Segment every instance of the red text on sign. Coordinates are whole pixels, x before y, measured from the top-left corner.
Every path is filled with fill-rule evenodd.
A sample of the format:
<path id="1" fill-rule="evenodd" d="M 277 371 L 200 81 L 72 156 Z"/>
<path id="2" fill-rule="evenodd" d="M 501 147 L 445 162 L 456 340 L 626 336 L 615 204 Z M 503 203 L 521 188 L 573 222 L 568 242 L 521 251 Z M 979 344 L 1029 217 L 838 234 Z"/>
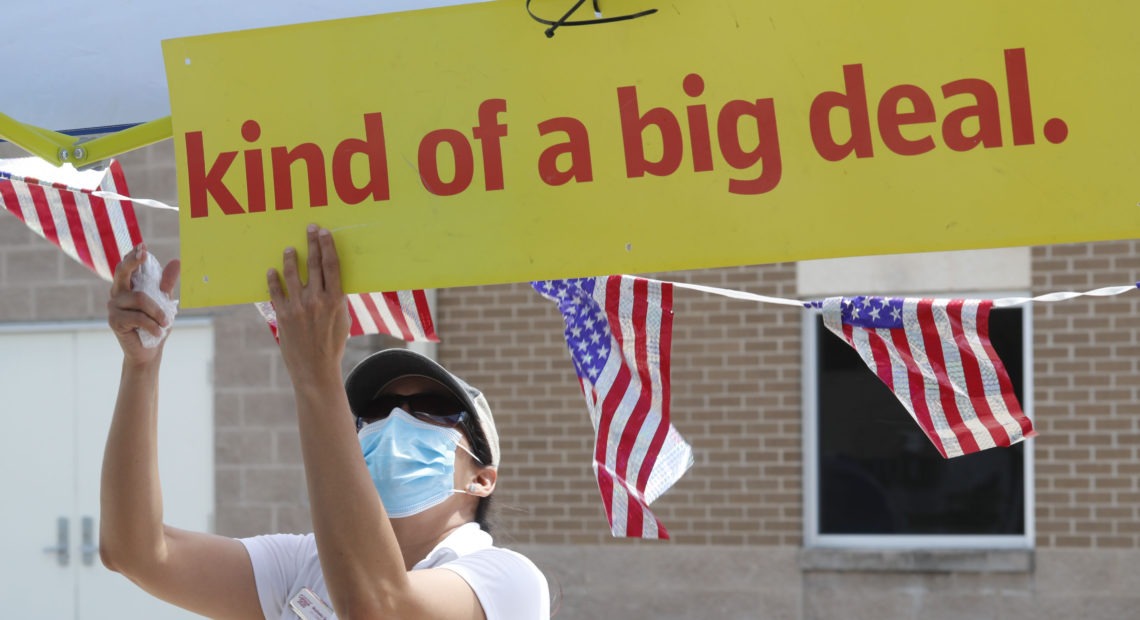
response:
<path id="1" fill-rule="evenodd" d="M 1026 57 L 1024 48 L 1004 50 L 1006 110 L 1002 109 L 998 90 L 988 81 L 977 78 L 965 78 L 945 83 L 940 90 L 945 99 L 969 96 L 972 101 L 949 112 L 941 121 L 941 142 L 952 151 L 967 151 L 977 147 L 992 148 L 1003 146 L 1002 115 L 1007 114 L 1013 146 L 1032 145 L 1035 139 Z M 844 91 L 825 91 L 814 98 L 810 110 L 810 131 L 816 151 L 826 160 L 839 161 L 853 154 L 860 159 L 874 156 L 872 140 L 872 118 L 862 64 L 843 66 Z M 889 150 L 899 155 L 918 155 L 935 150 L 937 142 L 930 128 L 922 128 L 938 122 L 933 100 L 925 90 L 913 84 L 901 84 L 889 88 L 879 97 L 874 116 L 880 139 Z M 1044 137 L 1053 144 L 1066 140 L 1068 128 L 1063 120 L 1054 117 L 1044 124 Z M 843 125 L 846 119 L 846 140 L 837 139 L 833 122 Z"/>
<path id="2" fill-rule="evenodd" d="M 191 218 L 200 218 L 208 215 L 211 200 L 227 215 L 266 211 L 266 182 L 264 170 L 264 153 L 262 148 L 246 149 L 243 154 L 246 193 L 244 206 L 226 183 L 226 177 L 237 158 L 238 151 L 221 152 L 207 165 L 203 133 L 199 131 L 186 133 L 187 170 Z M 335 147 L 329 169 L 337 197 L 345 204 L 358 204 L 367 200 L 385 201 L 390 198 L 388 173 L 382 115 L 378 113 L 364 114 L 365 138 L 346 138 Z M 280 146 L 270 148 L 270 162 L 275 210 L 293 209 L 293 189 L 296 164 L 302 163 L 309 194 L 308 206 L 316 207 L 329 205 L 325 152 L 315 143 L 303 143 L 292 148 Z M 252 144 L 261 138 L 261 127 L 257 121 L 247 120 L 240 129 L 243 140 Z M 361 157 L 367 161 L 368 177 L 360 182 L 352 175 L 352 160 Z"/>
<path id="3" fill-rule="evenodd" d="M 772 98 L 751 100 L 732 100 L 725 103 L 717 113 L 716 136 L 721 158 L 732 168 L 739 171 L 754 169 L 759 163 L 759 174 L 751 178 L 733 178 L 728 181 L 728 191 L 737 194 L 761 194 L 773 190 L 781 180 L 782 166 L 774 104 Z M 627 177 L 668 176 L 678 171 L 684 158 L 686 136 L 676 115 L 663 106 L 641 111 L 636 85 L 617 88 L 617 93 Z M 687 134 L 694 172 L 708 172 L 715 168 L 708 107 L 703 103 L 686 106 Z M 683 91 L 694 100 L 702 95 L 705 87 L 703 78 L 694 72 L 683 79 Z M 646 156 L 645 139 L 647 130 L 660 134 L 662 147 L 660 158 L 652 161 Z M 745 148 L 745 142 L 756 144 L 751 148 Z"/>

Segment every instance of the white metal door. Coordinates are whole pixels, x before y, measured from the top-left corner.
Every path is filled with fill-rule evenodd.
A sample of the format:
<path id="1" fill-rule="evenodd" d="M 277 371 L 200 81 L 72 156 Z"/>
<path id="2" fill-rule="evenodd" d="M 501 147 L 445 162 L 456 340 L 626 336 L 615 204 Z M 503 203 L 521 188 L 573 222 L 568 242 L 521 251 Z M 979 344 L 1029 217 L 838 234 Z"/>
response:
<path id="1" fill-rule="evenodd" d="M 44 515 L 51 515 L 51 527 L 58 527 L 58 517 L 67 518 L 68 557 L 66 567 L 59 556 L 41 550 L 56 543 L 53 537 L 44 544 L 42 533 L 34 539 L 38 572 L 26 571 L 21 565 L 31 537 L 5 525 L 0 532 L 0 601 L 21 600 L 26 607 L 11 609 L 15 617 L 163 619 L 192 617 L 144 593 L 126 579 L 103 568 L 98 556 L 99 477 L 104 445 L 119 380 L 121 356 L 116 341 L 105 326 L 95 325 L 42 327 L 20 333 L 0 333 L 0 394 L 17 395 L 0 409 L 0 422 L 28 438 L 9 450 L 12 438 L 3 438 L 0 471 L 15 472 L 21 487 L 37 491 L 14 521 L 27 533 L 45 530 Z M 163 481 L 165 522 L 180 527 L 208 532 L 213 509 L 213 395 L 211 381 L 213 334 L 208 322 L 188 323 L 179 325 L 165 348 L 159 398 L 160 472 Z M 49 411 L 51 415 L 21 416 L 8 403 L 19 403 L 24 411 Z M 7 589 L 20 593 L 16 598 L 7 597 Z M 23 553 L 8 550 L 9 545 L 21 547 Z"/>
<path id="2" fill-rule="evenodd" d="M 73 335 L 66 333 L 20 333 L 0 335 L 0 446 L 0 471 L 5 479 L 0 515 L 0 599 L 14 617 L 74 618 L 75 598 L 72 528 L 76 507 L 74 475 L 75 450 L 73 420 L 74 384 L 69 380 L 74 376 Z M 59 547 L 55 552 L 45 551 L 50 547 Z"/>

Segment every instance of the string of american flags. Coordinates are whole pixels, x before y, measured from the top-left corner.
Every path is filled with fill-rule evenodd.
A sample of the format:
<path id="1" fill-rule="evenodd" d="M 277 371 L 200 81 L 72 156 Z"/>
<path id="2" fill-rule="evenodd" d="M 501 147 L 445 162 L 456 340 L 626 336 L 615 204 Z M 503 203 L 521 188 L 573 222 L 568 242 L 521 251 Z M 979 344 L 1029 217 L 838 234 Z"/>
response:
<path id="1" fill-rule="evenodd" d="M 995 447 L 1008 447 L 1036 434 L 1015 396 L 1008 373 L 989 340 L 989 312 L 995 307 L 1065 300 L 1080 296 L 1112 296 L 1133 290 L 1140 284 L 995 300 L 854 296 L 811 301 L 771 297 L 738 291 L 624 275 L 532 282 L 535 292 L 554 303 L 564 320 L 567 348 L 596 435 L 592 464 L 607 519 L 614 537 L 669 538 L 666 528 L 648 508 L 693 466 L 692 449 L 670 422 L 670 366 L 674 292 L 679 288 L 756 302 L 797 306 L 822 313 L 824 325 L 854 349 L 872 372 L 888 386 L 941 455 L 950 458 Z M 133 205 L 164 206 L 154 201 L 131 199 L 121 166 L 113 160 L 93 184 L 28 175 L 28 160 L 0 160 L 0 204 L 34 232 L 108 282 L 122 257 L 143 240 Z M 410 342 L 439 342 L 426 293 L 421 290 L 349 294 L 350 336 L 385 334 Z M 276 316 L 270 303 L 255 304 L 276 338 Z"/>

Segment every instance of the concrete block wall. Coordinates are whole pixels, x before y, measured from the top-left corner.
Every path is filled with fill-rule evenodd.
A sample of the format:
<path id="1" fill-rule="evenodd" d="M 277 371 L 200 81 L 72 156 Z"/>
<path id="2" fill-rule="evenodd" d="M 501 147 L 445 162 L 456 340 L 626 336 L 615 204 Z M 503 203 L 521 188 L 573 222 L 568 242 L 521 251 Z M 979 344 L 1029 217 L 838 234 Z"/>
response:
<path id="1" fill-rule="evenodd" d="M 662 620 L 1068 620 L 1125 620 L 1136 618 L 1140 602 L 1140 550 L 1050 549 L 1035 551 L 1025 568 L 1013 570 L 1007 566 L 979 564 L 968 569 L 878 570 L 829 570 L 810 567 L 798 549 L 784 547 L 669 544 L 617 548 L 597 545 L 523 545 L 518 548 L 536 561 L 548 576 L 552 589 L 560 594 L 558 619 L 628 618 Z M 862 554 L 854 552 L 850 555 L 858 561 Z"/>

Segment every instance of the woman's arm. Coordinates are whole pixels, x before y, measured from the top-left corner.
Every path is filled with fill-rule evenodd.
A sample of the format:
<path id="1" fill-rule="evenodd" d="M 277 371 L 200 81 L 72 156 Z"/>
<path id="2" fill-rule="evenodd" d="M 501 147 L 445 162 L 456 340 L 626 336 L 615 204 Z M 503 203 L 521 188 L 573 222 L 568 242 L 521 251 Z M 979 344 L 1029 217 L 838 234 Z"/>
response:
<path id="1" fill-rule="evenodd" d="M 282 354 L 294 386 L 302 450 L 319 558 L 334 609 L 342 620 L 387 617 L 411 618 L 482 619 L 483 612 L 471 588 L 458 575 L 446 570 L 407 572 L 399 545 L 365 465 L 341 379 L 341 364 L 349 327 L 345 295 L 342 291 L 339 262 L 331 232 L 311 226 L 308 230 L 307 285 L 300 282 L 296 253 L 291 247 L 285 251 L 281 278 L 274 269 L 268 272 L 268 284 L 277 315 Z"/>
<path id="2" fill-rule="evenodd" d="M 119 340 L 124 356 L 119 391 L 105 449 L 101 483 L 100 555 L 107 568 L 121 573 L 157 597 L 190 610 L 216 618 L 262 618 L 248 555 L 240 541 L 207 534 L 187 532 L 164 526 L 157 454 L 157 406 L 159 371 L 164 343 L 153 349 L 144 349 L 135 330 L 140 327 L 158 336 L 167 319 L 151 298 L 131 290 L 130 275 L 146 258 L 145 248 L 140 245 L 117 266 L 108 304 L 108 322 Z M 168 294 L 177 282 L 179 263 L 171 260 L 164 271 L 160 288 Z"/>

